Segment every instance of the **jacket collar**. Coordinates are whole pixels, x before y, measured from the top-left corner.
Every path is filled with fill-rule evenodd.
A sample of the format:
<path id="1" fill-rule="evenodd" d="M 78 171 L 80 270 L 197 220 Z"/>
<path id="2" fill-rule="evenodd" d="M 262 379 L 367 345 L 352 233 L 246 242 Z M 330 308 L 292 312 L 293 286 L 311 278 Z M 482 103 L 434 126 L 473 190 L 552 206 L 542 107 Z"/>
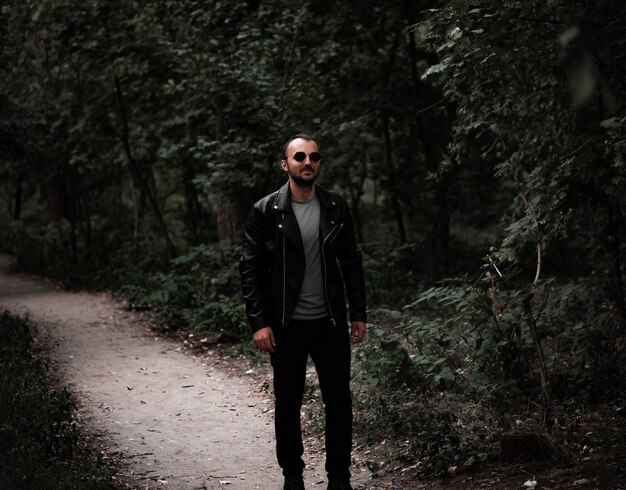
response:
<path id="1" fill-rule="evenodd" d="M 291 202 L 290 195 L 289 180 L 277 191 L 277 196 L 273 206 L 274 209 L 280 211 L 291 211 Z"/>
<path id="2" fill-rule="evenodd" d="M 278 226 L 280 231 L 292 242 L 301 253 L 304 253 L 304 248 L 300 231 L 291 203 L 289 181 L 277 191 L 277 195 L 273 207 L 275 211 L 282 213 L 282 218 Z M 320 203 L 320 239 L 323 241 L 332 231 L 338 224 L 336 220 L 336 214 L 337 204 L 336 200 L 330 192 L 324 188 L 316 184 L 316 196 Z"/>
<path id="3" fill-rule="evenodd" d="M 279 211 L 292 211 L 289 181 L 287 181 L 277 192 L 277 196 L 273 208 Z M 316 195 L 320 203 L 321 209 L 336 207 L 337 203 L 328 190 L 316 183 Z"/>

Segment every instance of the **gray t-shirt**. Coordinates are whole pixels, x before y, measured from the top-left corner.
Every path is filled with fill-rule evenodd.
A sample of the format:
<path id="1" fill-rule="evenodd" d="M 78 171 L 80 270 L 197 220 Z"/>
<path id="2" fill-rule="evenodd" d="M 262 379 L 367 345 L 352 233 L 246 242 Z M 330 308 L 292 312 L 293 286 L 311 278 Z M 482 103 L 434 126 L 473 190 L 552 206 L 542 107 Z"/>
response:
<path id="1" fill-rule="evenodd" d="M 320 250 L 319 232 L 320 220 L 320 206 L 318 198 L 315 197 L 305 202 L 292 201 L 292 207 L 299 226 L 302 238 L 306 260 L 306 269 L 299 297 L 292 316 L 295 319 L 315 319 L 324 317 L 328 315 L 328 309 L 325 298 Z"/>

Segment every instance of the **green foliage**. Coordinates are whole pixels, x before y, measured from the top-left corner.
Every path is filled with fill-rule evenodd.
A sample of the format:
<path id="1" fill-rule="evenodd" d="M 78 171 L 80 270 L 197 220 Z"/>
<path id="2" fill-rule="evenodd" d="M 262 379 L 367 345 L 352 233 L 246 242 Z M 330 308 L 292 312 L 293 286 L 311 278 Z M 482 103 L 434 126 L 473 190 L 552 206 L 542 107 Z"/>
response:
<path id="1" fill-rule="evenodd" d="M 354 362 L 355 376 L 355 381 L 361 384 L 376 386 L 384 386 L 391 389 L 417 388 L 419 379 L 423 375 L 417 369 L 407 352 L 406 348 L 402 347 L 400 340 L 386 335 L 384 330 L 374 327 L 369 330 L 368 334 L 372 342 L 372 347 L 360 350 Z"/>
<path id="2" fill-rule="evenodd" d="M 131 241 L 125 230 L 114 230 L 105 222 L 94 224 L 91 235 L 95 242 L 89 249 L 79 247 L 76 255 L 67 252 L 71 238 L 71 224 L 64 220 L 47 224 L 29 221 L 14 221 L 0 231 L 0 241 L 4 246 L 4 252 L 14 256 L 19 270 L 31 273 L 43 274 L 60 281 L 67 287 L 116 288 L 128 282 L 140 280 L 145 275 L 164 268 L 168 262 L 161 247 L 148 240 Z M 130 244 L 125 248 L 118 248 L 120 241 Z M 85 268 L 86 263 L 92 264 L 90 269 Z"/>
<path id="3" fill-rule="evenodd" d="M 561 398 L 582 397 L 593 403 L 618 397 L 626 387 L 624 381 L 624 358 L 626 354 L 626 343 L 617 330 L 619 326 L 615 321 L 615 311 L 610 299 L 603 295 L 600 281 L 592 278 L 569 283 L 562 287 L 551 287 L 548 302 L 542 315 L 543 329 L 550 358 L 550 366 L 555 394 Z"/>
<path id="4" fill-rule="evenodd" d="M 449 1 L 433 12 L 415 30 L 424 47 L 434 50 L 441 62 L 424 71 L 423 77 L 440 83 L 446 98 L 457 105 L 449 158 L 441 164 L 447 170 L 453 165 L 474 165 L 477 157 L 491 162 L 504 190 L 508 192 L 511 205 L 505 219 L 507 224 L 498 257 L 529 267 L 530 277 L 540 273 L 532 265 L 535 245 L 542 247 L 542 254 L 557 243 L 573 255 L 589 250 L 597 230 L 586 228 L 583 223 L 592 216 L 598 218 L 598 199 L 611 209 L 622 206 L 611 197 L 615 195 L 614 184 L 624 182 L 623 155 L 620 150 L 622 118 L 610 118 L 618 109 L 614 94 L 623 95 L 623 69 L 613 64 L 602 66 L 608 46 L 622 46 L 616 25 L 606 15 L 614 7 L 623 14 L 623 7 L 614 2 L 581 11 L 578 20 L 567 17 L 571 6 L 565 2 L 533 2 L 496 4 Z M 583 71 L 593 86 L 584 99 L 579 96 L 579 88 L 570 75 Z M 614 253 L 604 246 L 606 261 Z M 614 123 L 615 130 L 609 137 L 608 130 Z M 606 227 L 615 228 L 610 217 Z"/>
<path id="5" fill-rule="evenodd" d="M 435 327 L 421 329 L 419 341 L 416 345 L 406 333 L 404 321 L 415 322 L 415 318 L 395 310 L 374 312 L 377 320 L 384 323 L 391 321 L 395 328 L 370 328 L 369 343 L 355 352 L 353 384 L 357 417 L 356 422 L 371 445 L 385 439 L 389 447 L 400 460 L 414 464 L 418 459 L 420 471 L 444 475 L 450 466 L 467 469 L 494 456 L 497 452 L 497 434 L 502 427 L 501 423 L 485 397 L 480 399 L 469 389 L 463 372 L 465 368 L 459 360 L 460 352 L 450 345 L 450 336 L 444 335 Z M 477 415 L 483 423 L 477 424 Z"/>
<path id="6" fill-rule="evenodd" d="M 435 301 L 445 318 L 435 320 L 442 329 L 453 325 L 459 332 L 466 321 L 470 343 L 480 341 L 481 347 L 465 358 L 471 361 L 467 379 L 471 383 L 475 372 L 488 374 L 501 396 L 515 387 L 518 394 L 538 389 L 523 373 L 559 373 L 561 387 L 579 383 L 587 376 L 581 368 L 567 369 L 588 357 L 582 352 L 572 355 L 573 344 L 590 346 L 594 337 L 603 338 L 606 345 L 620 345 L 623 337 L 618 328 L 607 329 L 607 325 L 623 324 L 626 317 L 623 256 L 624 228 L 618 221 L 623 215 L 623 191 L 618 198 L 614 184 L 624 182 L 623 147 L 623 121 L 624 67 L 610 61 L 609 48 L 623 54 L 623 41 L 613 13 L 623 18 L 624 6 L 616 2 L 588 6 L 572 17 L 567 2 L 506 2 L 502 4 L 443 0 L 414 27 L 418 43 L 436 56 L 437 61 L 423 71 L 422 77 L 440 86 L 446 99 L 457 107 L 447 157 L 441 163 L 442 172 L 454 172 L 456 167 L 474 167 L 479 159 L 490 163 L 501 184 L 497 191 L 510 202 L 500 210 L 504 227 L 498 242 L 492 243 L 479 284 L 463 281 L 460 291 L 437 287 L 421 295 L 417 302 Z M 562 302 L 569 296 L 588 298 L 587 308 L 603 315 L 578 317 Z M 624 350 L 612 348 L 611 352 L 621 359 Z M 542 382 L 542 397 L 549 396 L 547 384 Z M 572 275 L 580 280 L 568 282 Z"/>
<path id="7" fill-rule="evenodd" d="M 427 469 L 442 474 L 450 465 L 466 469 L 497 454 L 497 434 L 510 428 L 523 400 L 536 400 L 540 389 L 538 367 L 532 338 L 528 329 L 524 303 L 529 293 L 488 272 L 472 285 L 464 279 L 452 280 L 419 293 L 415 301 L 399 309 L 377 309 L 370 312 L 371 321 L 378 326 L 369 328 L 369 343 L 356 350 L 354 364 L 355 403 L 361 408 L 358 420 L 371 442 L 388 436 L 380 428 L 390 429 L 403 444 L 395 449 L 409 461 L 417 455 Z M 619 398 L 625 387 L 623 381 L 626 344 L 617 331 L 614 309 L 607 298 L 600 296 L 602 279 L 560 285 L 553 281 L 542 282 L 533 288 L 532 306 L 536 314 L 536 326 L 544 349 L 554 402 L 565 404 L 571 399 L 597 402 Z M 540 423 L 538 413 L 526 410 L 526 417 Z M 494 263 L 489 256 L 485 267 L 492 270 Z"/>
<path id="8" fill-rule="evenodd" d="M 161 319 L 167 323 L 170 328 L 192 328 L 197 330 L 224 331 L 241 334 L 248 331 L 243 303 L 240 297 L 239 274 L 236 261 L 227 266 L 223 264 L 222 253 L 217 246 L 197 246 L 188 253 L 172 260 L 170 272 L 157 274 L 145 278 L 143 283 L 122 287 L 121 292 L 133 303 L 138 303 L 155 308 Z"/>
<path id="9" fill-rule="evenodd" d="M 64 274 L 71 269 L 70 257 L 63 252 L 67 249 L 65 241 L 67 236 L 67 224 L 63 223 L 25 227 L 22 222 L 13 222 L 10 226 L 2 230 L 2 242 L 10 244 L 10 249 L 6 251 L 13 254 L 17 262 L 17 266 L 22 270 L 29 272 L 40 272 L 57 278 L 60 273 Z"/>
<path id="10" fill-rule="evenodd" d="M 418 281 L 423 281 L 429 271 L 429 264 L 424 264 L 423 255 L 428 252 L 426 248 L 415 243 L 394 247 L 385 246 L 380 242 L 371 242 L 364 245 L 363 253 L 363 259 L 367 288 L 374 304 L 385 304 L 391 302 L 409 301 L 413 296 Z M 388 274 L 390 270 L 402 270 L 403 274 L 400 277 Z"/>
<path id="11" fill-rule="evenodd" d="M 0 318 L 0 428 L 0 487 L 5 488 L 36 489 L 44 488 L 55 489 L 113 489 L 122 487 L 113 481 L 109 472 L 91 451 L 86 449 L 81 441 L 79 430 L 74 418 L 75 401 L 66 389 L 57 387 L 48 371 L 48 361 L 34 354 L 28 324 L 5 313 Z"/>
<path id="12" fill-rule="evenodd" d="M 533 354 L 530 336 L 524 327 L 518 292 L 506 291 L 507 297 L 495 296 L 499 293 L 488 282 L 471 287 L 450 285 L 431 289 L 420 294 L 416 302 L 406 308 L 411 317 L 405 328 L 415 337 L 415 343 L 421 351 L 431 354 L 429 362 L 435 365 L 442 363 L 437 358 L 444 359 L 449 371 L 434 378 L 448 392 L 466 392 L 479 400 L 506 407 L 512 395 L 519 395 L 530 388 L 530 393 L 538 387 L 531 377 L 532 373 L 528 364 Z M 444 319 L 424 321 L 414 308 L 425 305 Z"/>
<path id="13" fill-rule="evenodd" d="M 225 330 L 238 332 L 244 335 L 248 332 L 247 319 L 245 315 L 245 309 L 239 297 L 230 297 L 220 294 L 214 301 L 208 302 L 203 306 L 192 311 L 186 319 L 190 326 L 198 330 Z"/>

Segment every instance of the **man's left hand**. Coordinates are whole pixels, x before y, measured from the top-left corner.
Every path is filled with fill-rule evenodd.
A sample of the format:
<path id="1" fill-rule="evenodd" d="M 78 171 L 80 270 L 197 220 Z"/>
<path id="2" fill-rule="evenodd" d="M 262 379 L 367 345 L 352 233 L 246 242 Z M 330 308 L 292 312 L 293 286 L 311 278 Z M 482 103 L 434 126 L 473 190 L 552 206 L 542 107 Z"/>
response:
<path id="1" fill-rule="evenodd" d="M 350 338 L 352 343 L 359 343 L 363 341 L 365 337 L 366 327 L 366 323 L 361 321 L 353 321 L 351 325 L 351 334 Z"/>

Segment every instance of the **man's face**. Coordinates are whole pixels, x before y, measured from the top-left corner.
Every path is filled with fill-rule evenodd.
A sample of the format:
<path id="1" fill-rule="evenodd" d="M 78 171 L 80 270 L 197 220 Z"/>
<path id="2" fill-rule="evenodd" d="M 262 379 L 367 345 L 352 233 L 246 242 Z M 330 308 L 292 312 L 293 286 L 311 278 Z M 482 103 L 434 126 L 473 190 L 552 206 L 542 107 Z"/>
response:
<path id="1" fill-rule="evenodd" d="M 288 173 L 290 179 L 299 186 L 304 187 L 311 187 L 319 175 L 320 165 L 320 161 L 316 162 L 311 161 L 310 154 L 319 151 L 317 144 L 313 141 L 306 140 L 298 138 L 292 141 L 287 148 L 285 156 L 281 163 L 282 170 Z M 301 162 L 297 161 L 293 156 L 299 152 L 304 152 L 307 157 Z"/>

